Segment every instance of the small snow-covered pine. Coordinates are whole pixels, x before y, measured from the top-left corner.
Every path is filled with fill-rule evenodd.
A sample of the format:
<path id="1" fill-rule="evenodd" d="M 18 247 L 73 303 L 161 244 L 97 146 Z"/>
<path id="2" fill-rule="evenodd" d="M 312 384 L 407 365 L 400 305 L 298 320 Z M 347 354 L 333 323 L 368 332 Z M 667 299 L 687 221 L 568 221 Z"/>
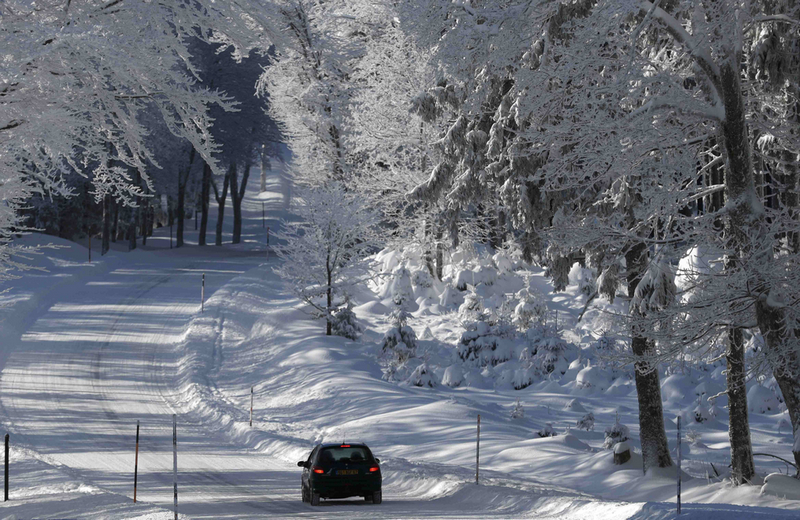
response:
<path id="1" fill-rule="evenodd" d="M 522 404 L 518 398 L 511 412 L 511 419 L 519 419 L 524 418 L 524 408 Z"/>
<path id="2" fill-rule="evenodd" d="M 582 418 L 577 421 L 576 426 L 579 429 L 589 431 L 593 431 L 595 424 L 595 419 L 593 414 L 590 412 L 586 414 Z"/>
<path id="3" fill-rule="evenodd" d="M 615 444 L 629 440 L 629 428 L 619 422 L 619 418 L 617 417 L 614 424 L 606 428 L 604 434 L 605 432 L 604 448 L 609 449 L 613 448 Z"/>
<path id="4" fill-rule="evenodd" d="M 539 437 L 552 437 L 557 436 L 557 434 L 551 423 L 546 423 L 542 429 L 537 432 Z"/>
<path id="5" fill-rule="evenodd" d="M 353 340 L 357 340 L 363 332 L 363 327 L 358 323 L 357 318 L 352 309 L 353 307 L 352 303 L 348 300 L 345 305 L 341 307 L 333 314 L 331 322 L 332 326 L 332 333 L 337 336 L 341 336 Z"/>

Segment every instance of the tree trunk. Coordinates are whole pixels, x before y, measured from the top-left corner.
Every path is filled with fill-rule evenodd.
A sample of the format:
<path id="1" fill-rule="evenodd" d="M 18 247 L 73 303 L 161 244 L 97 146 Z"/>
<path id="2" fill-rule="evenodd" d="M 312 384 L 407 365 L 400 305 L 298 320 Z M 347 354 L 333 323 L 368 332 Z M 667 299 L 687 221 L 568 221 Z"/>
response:
<path id="1" fill-rule="evenodd" d="M 142 197 L 142 202 L 140 205 L 141 225 L 142 243 L 145 247 L 147 239 L 147 234 L 149 206 L 149 198 L 145 197 Z"/>
<path id="2" fill-rule="evenodd" d="M 797 339 L 788 337 L 786 326 L 786 316 L 781 308 L 770 305 L 764 296 L 756 302 L 756 312 L 759 328 L 771 353 L 771 361 L 774 376 L 779 386 L 788 410 L 794 433 L 795 440 L 793 454 L 796 466 L 800 468 L 800 442 L 798 438 L 800 434 L 800 376 L 800 353 L 797 348 Z"/>
<path id="3" fill-rule="evenodd" d="M 184 235 L 185 213 L 185 205 L 186 185 L 179 182 L 178 184 L 177 205 L 177 219 L 176 242 L 176 247 L 182 247 L 184 244 Z"/>
<path id="4" fill-rule="evenodd" d="M 198 246 L 206 246 L 206 235 L 208 219 L 211 180 L 211 169 L 208 164 L 204 164 L 202 179 L 200 199 L 201 211 L 201 219 L 198 240 Z"/>
<path id="5" fill-rule="evenodd" d="M 232 243 L 237 244 L 241 242 L 242 220 L 242 203 L 250 173 L 251 165 L 249 158 L 246 163 L 241 182 L 239 186 L 238 173 L 235 165 L 231 172 L 231 196 L 233 207 L 234 218 Z"/>
<path id="6" fill-rule="evenodd" d="M 111 205 L 112 203 L 110 194 L 106 194 L 103 198 L 103 217 L 101 251 L 101 256 L 106 254 L 110 247 L 111 223 L 112 210 Z"/>
<path id="7" fill-rule="evenodd" d="M 228 171 L 223 181 L 223 187 L 221 193 L 217 189 L 216 183 L 212 181 L 212 185 L 214 190 L 216 200 L 218 204 L 218 217 L 216 225 L 216 236 L 215 245 L 220 246 L 222 245 L 222 235 L 223 229 L 224 211 L 227 194 L 231 178 L 235 174 L 236 166 L 233 162 L 229 167 Z"/>
<path id="8" fill-rule="evenodd" d="M 745 353 L 742 328 L 732 327 L 728 331 L 727 374 L 727 392 L 729 403 L 729 436 L 731 448 L 731 465 L 732 469 L 731 480 L 736 485 L 752 482 L 755 472 L 749 425 L 748 410 L 745 379 Z"/>
<path id="9" fill-rule="evenodd" d="M 266 192 L 266 183 L 267 173 L 271 168 L 270 158 L 267 153 L 266 146 L 265 144 L 262 144 L 260 157 L 261 161 L 260 178 L 261 183 L 260 186 L 260 193 Z"/>
<path id="10" fill-rule="evenodd" d="M 430 217 L 426 217 L 423 222 L 423 243 L 424 251 L 423 255 L 425 264 L 431 276 L 436 278 L 436 269 L 434 263 L 431 245 L 432 229 L 432 225 Z"/>
<path id="11" fill-rule="evenodd" d="M 643 471 L 658 467 L 668 467 L 672 465 L 664 424 L 658 367 L 652 365 L 655 356 L 654 347 L 639 331 L 636 324 L 631 325 L 631 345 L 635 358 L 635 379 L 639 409 L 640 436 L 643 460 Z M 626 253 L 628 295 L 632 299 L 644 271 L 646 250 L 643 244 L 638 244 Z"/>
<path id="12" fill-rule="evenodd" d="M 767 232 L 764 213 L 757 200 L 744 103 L 738 67 L 741 56 L 734 55 L 725 60 L 720 68 L 720 82 L 726 117 L 721 126 L 721 132 L 726 160 L 725 183 L 725 197 L 729 208 L 727 213 L 728 249 L 735 251 L 741 257 L 755 263 L 772 262 L 772 256 L 766 253 L 757 259 L 751 257 L 755 251 L 772 249 L 750 244 L 750 236 L 757 240 L 773 240 L 772 235 Z M 772 361 L 774 375 L 780 387 L 791 419 L 796 441 L 800 431 L 800 380 L 797 376 L 800 372 L 800 355 L 795 346 L 794 338 L 787 337 L 788 323 L 784 310 L 770 301 L 771 291 L 770 280 L 760 280 L 756 273 L 749 284 L 760 291 L 756 299 L 756 319 L 765 342 L 768 358 Z M 800 452 L 794 451 L 795 461 L 800 465 Z M 796 448 L 800 442 L 795 442 Z"/>
<path id="13" fill-rule="evenodd" d="M 120 209 L 120 205 L 117 201 L 112 201 L 113 207 L 112 225 L 111 234 L 111 242 L 116 243 L 118 237 L 119 223 Z"/>
<path id="14" fill-rule="evenodd" d="M 326 330 L 326 335 L 331 337 L 332 333 L 332 327 L 331 318 L 333 303 L 332 278 L 332 270 L 330 264 L 330 260 L 326 261 L 327 281 L 327 286 L 326 293 L 327 297 Z"/>
<path id="15" fill-rule="evenodd" d="M 436 250 L 436 278 L 441 281 L 443 276 L 444 256 L 444 248 L 442 242 L 443 234 L 441 230 L 437 228 L 436 237 L 436 242 L 435 246 Z"/>
<path id="16" fill-rule="evenodd" d="M 134 207 L 131 207 L 130 210 L 128 226 L 128 230 L 129 250 L 135 250 L 137 246 L 136 236 L 137 226 L 136 227 L 137 220 L 137 216 L 138 208 Z"/>

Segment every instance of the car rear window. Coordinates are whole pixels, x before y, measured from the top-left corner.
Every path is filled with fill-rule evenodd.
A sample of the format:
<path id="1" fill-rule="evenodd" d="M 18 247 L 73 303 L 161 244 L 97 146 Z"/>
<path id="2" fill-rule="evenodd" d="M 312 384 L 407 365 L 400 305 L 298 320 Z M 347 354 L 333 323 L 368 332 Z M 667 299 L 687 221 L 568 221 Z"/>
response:
<path id="1" fill-rule="evenodd" d="M 367 461 L 372 458 L 364 447 L 353 446 L 351 447 L 336 447 L 324 448 L 321 452 L 319 458 L 320 464 L 329 464 L 337 462 L 354 462 Z"/>

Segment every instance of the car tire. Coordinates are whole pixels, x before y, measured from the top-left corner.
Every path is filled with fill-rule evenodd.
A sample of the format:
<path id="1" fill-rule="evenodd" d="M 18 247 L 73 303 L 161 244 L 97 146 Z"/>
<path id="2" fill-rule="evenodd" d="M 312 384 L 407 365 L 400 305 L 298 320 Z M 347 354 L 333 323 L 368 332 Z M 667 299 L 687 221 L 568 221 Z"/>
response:
<path id="1" fill-rule="evenodd" d="M 307 492 L 305 487 L 301 487 L 301 500 L 304 504 L 305 503 L 309 501 L 308 499 Z"/>
<path id="2" fill-rule="evenodd" d="M 372 503 L 375 504 L 381 504 L 382 500 L 382 491 L 377 491 L 372 494 Z"/>
<path id="3" fill-rule="evenodd" d="M 310 500 L 310 504 L 313 506 L 319 506 L 320 502 L 320 494 L 318 493 L 311 493 Z"/>

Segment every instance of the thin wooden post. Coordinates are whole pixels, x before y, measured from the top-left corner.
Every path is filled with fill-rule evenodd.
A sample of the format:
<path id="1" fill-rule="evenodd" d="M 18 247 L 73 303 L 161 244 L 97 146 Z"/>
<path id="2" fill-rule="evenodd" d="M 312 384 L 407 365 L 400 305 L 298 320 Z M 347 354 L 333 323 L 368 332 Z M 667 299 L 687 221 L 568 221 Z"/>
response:
<path id="1" fill-rule="evenodd" d="M 201 312 L 205 311 L 204 310 L 204 298 L 205 278 L 205 273 L 202 274 L 201 291 Z"/>
<path id="2" fill-rule="evenodd" d="M 9 441 L 10 437 L 8 433 L 5 433 L 5 454 L 4 477 L 4 501 L 9 501 Z"/>
<path id="3" fill-rule="evenodd" d="M 477 417 L 477 434 L 476 457 L 476 485 L 479 484 L 479 472 L 480 450 L 480 431 L 481 419 L 480 414 Z"/>
<path id="4" fill-rule="evenodd" d="M 677 418 L 677 515 L 681 515 L 681 454 L 681 418 L 679 415 Z"/>
<path id="5" fill-rule="evenodd" d="M 251 387 L 251 397 L 250 416 L 250 427 L 252 427 L 253 419 L 253 409 L 254 393 L 254 389 L 255 388 Z"/>
<path id="6" fill-rule="evenodd" d="M 177 475 L 177 441 L 176 414 L 173 414 L 173 476 L 174 498 L 174 519 L 178 520 L 178 498 Z"/>
<path id="7" fill-rule="evenodd" d="M 137 499 L 138 472 L 138 461 L 139 445 L 140 423 L 137 419 L 136 428 L 135 453 L 134 479 L 134 485 L 133 502 L 136 503 Z"/>

